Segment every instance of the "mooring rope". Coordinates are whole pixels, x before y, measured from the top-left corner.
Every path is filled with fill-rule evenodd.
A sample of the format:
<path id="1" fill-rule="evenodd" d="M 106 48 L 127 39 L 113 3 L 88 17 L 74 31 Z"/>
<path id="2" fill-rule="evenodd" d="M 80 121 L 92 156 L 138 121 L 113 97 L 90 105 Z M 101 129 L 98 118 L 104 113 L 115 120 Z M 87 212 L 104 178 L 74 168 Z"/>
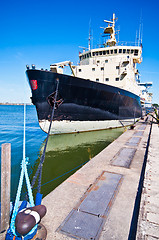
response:
<path id="1" fill-rule="evenodd" d="M 32 207 L 35 206 L 33 198 L 32 189 L 38 175 L 39 175 L 38 184 L 38 190 L 37 194 L 41 195 L 40 198 L 38 195 L 38 198 L 41 199 L 37 201 L 41 203 L 42 195 L 43 194 L 40 194 L 41 187 L 42 169 L 43 163 L 45 159 L 45 154 L 49 136 L 53 119 L 56 103 L 57 96 L 58 92 L 59 80 L 57 79 L 56 93 L 55 95 L 54 104 L 51 116 L 49 128 L 45 144 L 43 153 L 40 160 L 40 163 L 37 170 L 32 182 L 32 184 L 30 184 L 30 182 L 27 170 L 28 158 L 26 158 L 25 153 L 25 113 L 26 109 L 25 108 L 25 103 L 24 106 L 24 127 L 23 146 L 23 157 L 21 165 L 22 169 L 21 171 L 19 183 L 16 198 L 15 203 L 11 220 L 10 227 L 7 232 L 6 239 L 6 240 L 15 239 L 32 239 L 36 233 L 37 229 L 37 224 L 35 225 L 25 237 L 21 237 L 17 236 L 17 235 L 15 227 L 15 221 L 17 214 L 19 210 L 19 205 L 21 192 L 24 178 L 25 178 L 28 192 L 27 193 L 27 197 L 29 197 L 30 206 Z"/>
<path id="2" fill-rule="evenodd" d="M 81 167 L 86 164 L 86 163 L 90 161 L 91 160 L 88 160 L 86 161 L 74 168 L 62 174 L 51 180 L 47 182 L 42 184 L 41 186 L 43 186 L 49 184 L 49 183 L 54 181 L 64 176 L 77 169 Z M 35 188 L 32 190 L 37 189 L 37 187 Z"/>
<path id="3" fill-rule="evenodd" d="M 7 232 L 6 239 L 12 239 L 12 233 L 15 237 L 16 240 L 17 235 L 15 227 L 15 221 L 17 214 L 19 210 L 19 205 L 21 193 L 24 177 L 25 179 L 28 192 L 27 194 L 28 194 L 30 206 L 32 207 L 35 205 L 34 202 L 33 197 L 32 190 L 28 174 L 27 169 L 28 162 L 28 158 L 25 155 L 25 120 L 26 110 L 26 106 L 24 103 L 24 125 L 23 142 L 23 158 L 21 164 L 21 172 L 18 187 L 15 202 L 11 219 L 10 226 L 10 227 Z M 30 236 L 34 235 L 34 234 L 37 229 L 37 225 L 36 224 L 26 236 L 25 239 L 29 239 Z"/>
<path id="4" fill-rule="evenodd" d="M 39 174 L 38 184 L 37 191 L 39 193 L 40 193 L 41 187 L 42 170 L 42 169 L 45 158 L 45 154 L 48 141 L 51 128 L 52 123 L 54 116 L 55 109 L 57 96 L 58 92 L 59 82 L 58 78 L 56 81 L 57 81 L 56 92 L 55 97 L 54 104 L 50 120 L 50 123 L 48 132 L 44 148 L 42 155 L 40 159 L 40 163 L 39 164 L 36 172 L 34 176 L 31 184 L 32 189 L 34 185 Z"/>

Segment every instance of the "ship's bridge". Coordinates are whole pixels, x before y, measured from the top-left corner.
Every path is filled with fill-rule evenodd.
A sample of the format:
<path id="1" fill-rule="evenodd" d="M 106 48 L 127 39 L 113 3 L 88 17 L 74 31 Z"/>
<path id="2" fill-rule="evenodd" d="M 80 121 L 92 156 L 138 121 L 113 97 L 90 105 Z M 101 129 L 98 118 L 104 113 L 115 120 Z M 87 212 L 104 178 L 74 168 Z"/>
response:
<path id="1" fill-rule="evenodd" d="M 141 58 L 142 52 L 142 48 L 139 46 L 111 46 L 113 47 L 100 48 L 96 49 L 92 49 L 86 52 L 81 53 L 79 54 L 80 64 L 81 65 L 89 64 L 90 63 L 89 60 L 91 58 L 95 58 L 106 57 L 117 56 L 119 57 L 123 55 L 127 55 L 132 57 L 135 64 L 136 63 L 141 63 L 142 61 L 142 56 Z"/>

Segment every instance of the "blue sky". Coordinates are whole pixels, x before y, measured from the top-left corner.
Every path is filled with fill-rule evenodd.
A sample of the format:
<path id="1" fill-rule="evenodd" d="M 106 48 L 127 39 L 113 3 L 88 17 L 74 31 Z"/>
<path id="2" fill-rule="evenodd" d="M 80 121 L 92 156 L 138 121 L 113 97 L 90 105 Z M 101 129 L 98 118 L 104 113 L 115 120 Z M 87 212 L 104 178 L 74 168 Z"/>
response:
<path id="1" fill-rule="evenodd" d="M 112 1 L 106 1 L 102 0 L 94 1 L 71 1 L 54 1 L 47 0 L 43 1 L 39 0 L 17 1 L 10 1 L 1 1 L 0 14 L 0 31 L 1 35 L 0 40 L 0 102 L 30 102 L 30 98 L 31 94 L 28 85 L 25 73 L 25 69 L 26 64 L 35 64 L 37 68 L 45 68 L 49 69 L 50 64 L 60 61 L 70 60 L 76 64 L 78 61 L 79 46 L 88 46 L 88 41 L 89 23 L 91 18 L 91 28 L 93 32 L 93 48 L 102 41 L 100 35 L 102 31 L 100 27 L 105 26 L 104 19 L 110 20 L 114 11 L 119 20 L 116 23 L 116 27 L 120 27 L 119 41 L 135 41 L 136 31 L 139 30 L 140 19 L 142 15 L 143 27 L 143 60 L 142 64 L 138 66 L 141 76 L 141 82 L 153 81 L 153 102 L 159 103 L 159 56 L 159 43 L 158 45 L 159 33 L 158 28 L 159 16 L 158 12 L 159 8 L 159 1 L 155 0 L 127 1 L 118 0 Z"/>

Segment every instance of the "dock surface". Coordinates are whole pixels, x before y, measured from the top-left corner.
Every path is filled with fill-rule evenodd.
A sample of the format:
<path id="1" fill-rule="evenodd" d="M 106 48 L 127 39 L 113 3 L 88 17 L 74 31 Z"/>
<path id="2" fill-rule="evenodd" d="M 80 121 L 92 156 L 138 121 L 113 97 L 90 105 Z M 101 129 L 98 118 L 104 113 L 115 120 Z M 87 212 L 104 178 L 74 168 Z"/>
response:
<path id="1" fill-rule="evenodd" d="M 159 127 L 157 124 L 153 124 L 152 129 L 150 141 L 149 151 L 146 168 L 144 182 L 141 200 L 139 218 L 138 222 L 138 226 L 137 239 L 154 240 L 159 239 Z"/>
<path id="2" fill-rule="evenodd" d="M 109 239 L 128 239 L 134 210 L 135 201 L 144 160 L 148 139 L 151 127 L 150 121 L 140 120 L 134 129 L 128 130 L 124 133 L 85 165 L 54 190 L 44 198 L 42 203 L 47 207 L 47 213 L 42 222 L 47 229 L 47 240 L 59 240 L 76 238 L 77 239 L 98 239 L 102 240 Z M 143 230 L 142 225 L 143 219 L 140 212 L 140 227 L 138 226 L 137 236 L 141 236 Z M 156 138 L 158 136 L 158 132 L 156 131 L 157 125 L 153 124 L 152 129 L 152 134 L 156 134 Z M 154 136 L 150 146 L 156 147 L 155 138 Z M 155 217 L 151 213 L 149 217 Z M 151 156 L 155 162 L 155 157 Z M 152 187 L 152 193 L 155 188 Z M 137 238 L 141 240 L 146 238 Z M 153 192 L 152 194 L 152 202 L 153 200 Z M 158 177 L 156 171 L 156 178 Z M 148 155 L 150 162 L 150 156 Z"/>

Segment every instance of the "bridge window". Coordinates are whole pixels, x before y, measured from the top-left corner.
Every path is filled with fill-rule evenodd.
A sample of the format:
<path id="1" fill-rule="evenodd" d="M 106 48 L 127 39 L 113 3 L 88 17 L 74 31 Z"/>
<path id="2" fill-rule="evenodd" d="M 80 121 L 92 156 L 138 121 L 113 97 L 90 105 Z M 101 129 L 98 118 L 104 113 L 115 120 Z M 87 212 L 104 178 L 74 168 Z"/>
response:
<path id="1" fill-rule="evenodd" d="M 134 50 L 132 48 L 131 50 L 131 54 L 133 54 Z"/>
<path id="2" fill-rule="evenodd" d="M 102 51 L 100 51 L 99 54 L 102 55 Z"/>
<path id="3" fill-rule="evenodd" d="M 136 48 L 134 54 L 136 57 L 138 54 L 138 50 Z"/>
<path id="4" fill-rule="evenodd" d="M 95 52 L 91 53 L 94 55 L 92 56 L 95 56 Z"/>
<path id="5" fill-rule="evenodd" d="M 117 49 L 115 49 L 114 52 L 114 54 L 117 54 Z"/>
<path id="6" fill-rule="evenodd" d="M 108 51 L 107 49 L 106 54 L 109 54 L 109 50 Z"/>
<path id="7" fill-rule="evenodd" d="M 126 49 L 123 49 L 123 53 L 126 53 Z"/>
<path id="8" fill-rule="evenodd" d="M 119 53 L 122 53 L 122 49 L 119 49 Z"/>
<path id="9" fill-rule="evenodd" d="M 113 54 L 113 50 L 111 50 L 111 54 Z"/>
<path id="10" fill-rule="evenodd" d="M 103 51 L 103 55 L 106 55 L 106 51 Z"/>
<path id="11" fill-rule="evenodd" d="M 109 81 L 109 78 L 105 78 L 105 81 Z"/>

